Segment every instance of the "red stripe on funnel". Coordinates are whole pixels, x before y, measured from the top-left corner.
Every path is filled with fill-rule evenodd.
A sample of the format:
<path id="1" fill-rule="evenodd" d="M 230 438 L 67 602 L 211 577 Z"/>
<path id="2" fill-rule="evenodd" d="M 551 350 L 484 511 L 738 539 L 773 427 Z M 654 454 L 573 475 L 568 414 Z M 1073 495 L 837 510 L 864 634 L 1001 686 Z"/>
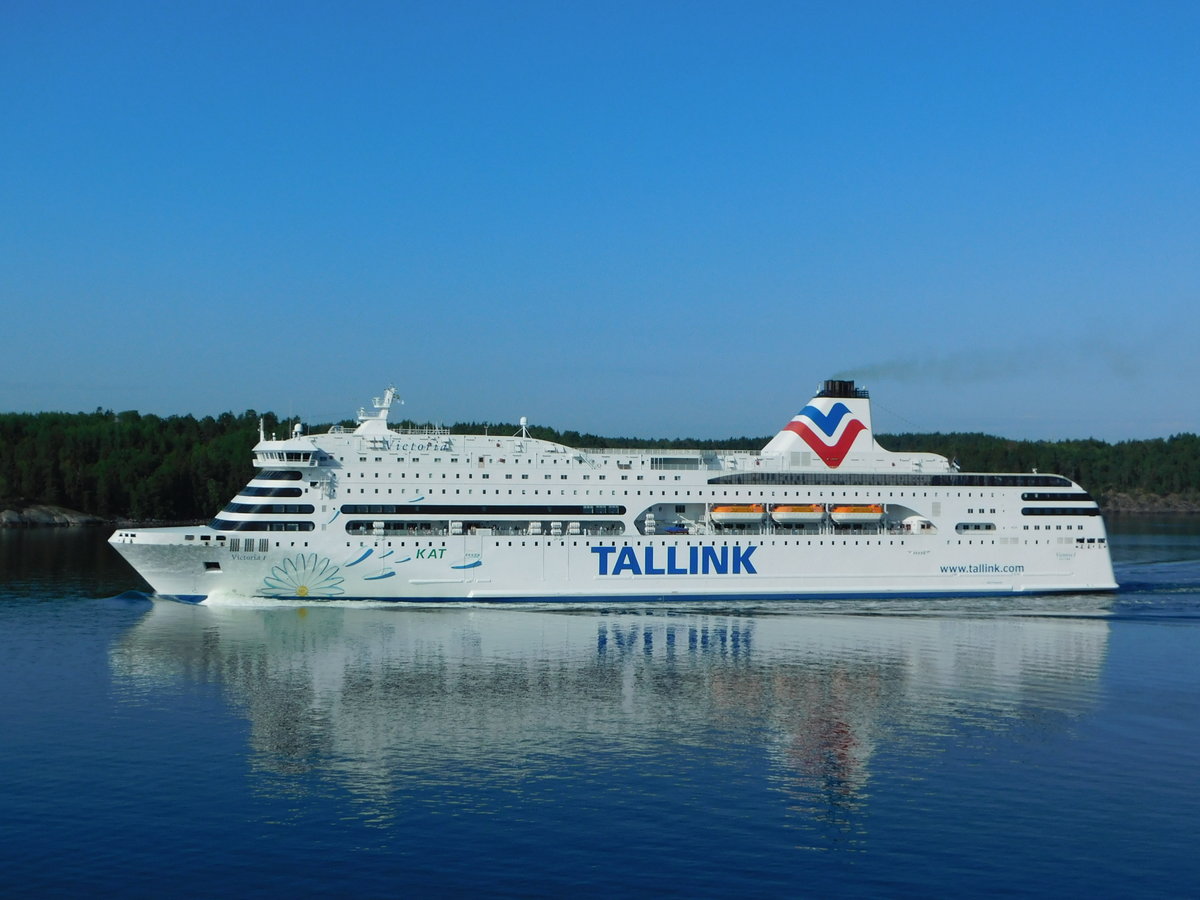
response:
<path id="1" fill-rule="evenodd" d="M 804 422 L 794 420 L 787 425 L 784 430 L 791 431 L 801 437 L 818 456 L 831 468 L 836 468 L 842 463 L 851 445 L 857 437 L 866 427 L 859 419 L 852 419 L 848 424 L 840 439 L 832 445 L 824 443 L 821 438 Z"/>

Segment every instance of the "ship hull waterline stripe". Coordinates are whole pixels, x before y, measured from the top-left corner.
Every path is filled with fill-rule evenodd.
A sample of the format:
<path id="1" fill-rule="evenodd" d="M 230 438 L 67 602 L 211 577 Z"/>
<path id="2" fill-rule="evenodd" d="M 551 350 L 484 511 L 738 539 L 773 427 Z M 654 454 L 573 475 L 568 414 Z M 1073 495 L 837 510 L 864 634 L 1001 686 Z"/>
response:
<path id="1" fill-rule="evenodd" d="M 316 605 L 351 602 L 423 605 L 515 603 L 607 604 L 612 603 L 664 603 L 681 602 L 709 605 L 725 602 L 761 602 L 768 603 L 855 600 L 891 601 L 895 600 L 1009 598 L 1017 596 L 1078 595 L 1102 595 L 1116 593 L 1120 588 L 1115 584 L 1110 587 L 1048 587 L 1004 589 L 925 591 L 883 593 L 878 591 L 797 593 L 793 592 L 708 594 L 659 592 L 643 594 L 583 594 L 575 595 L 530 593 L 522 595 L 478 591 L 459 597 L 419 597 L 341 596 L 328 598 L 246 595 L 246 599 L 293 602 Z M 207 595 L 171 595 L 153 594 L 151 598 L 194 604 L 207 600 Z M 456 579 L 438 583 L 464 584 Z"/>

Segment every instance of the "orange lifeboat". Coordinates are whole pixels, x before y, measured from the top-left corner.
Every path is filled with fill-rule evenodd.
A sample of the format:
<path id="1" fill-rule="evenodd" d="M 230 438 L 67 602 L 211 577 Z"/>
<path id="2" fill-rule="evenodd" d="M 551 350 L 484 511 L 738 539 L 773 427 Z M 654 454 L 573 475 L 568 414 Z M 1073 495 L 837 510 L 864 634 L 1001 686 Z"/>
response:
<path id="1" fill-rule="evenodd" d="M 836 524 L 874 524 L 880 521 L 885 510 L 881 504 L 865 504 L 863 505 L 839 505 L 832 508 L 831 517 Z"/>
<path id="2" fill-rule="evenodd" d="M 712 521 L 720 525 L 741 524 L 753 524 L 761 521 L 766 510 L 763 504 L 747 504 L 745 505 L 722 505 L 713 507 L 710 514 Z"/>
<path id="3" fill-rule="evenodd" d="M 791 525 L 813 523 L 818 523 L 824 520 L 826 513 L 825 507 L 820 504 L 804 504 L 802 505 L 777 505 L 772 508 L 771 515 L 776 522 L 783 525 Z"/>

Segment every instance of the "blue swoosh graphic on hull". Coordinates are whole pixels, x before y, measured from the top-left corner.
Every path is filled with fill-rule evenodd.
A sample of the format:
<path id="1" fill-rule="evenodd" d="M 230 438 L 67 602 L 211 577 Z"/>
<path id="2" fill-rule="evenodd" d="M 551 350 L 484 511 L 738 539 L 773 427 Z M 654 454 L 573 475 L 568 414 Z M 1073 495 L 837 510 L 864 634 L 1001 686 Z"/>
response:
<path id="1" fill-rule="evenodd" d="M 798 416 L 806 416 L 830 439 L 842 420 L 850 411 L 844 403 L 838 402 L 827 413 L 823 413 L 814 406 L 808 405 L 801 410 Z"/>
<path id="2" fill-rule="evenodd" d="M 454 565 L 449 568 L 456 569 L 468 569 L 478 567 L 482 565 L 482 560 L 476 560 L 476 561 L 462 565 Z"/>
<path id="3" fill-rule="evenodd" d="M 387 558 L 387 557 L 392 555 L 395 552 L 392 550 L 390 550 L 380 556 L 381 559 Z"/>
<path id="4" fill-rule="evenodd" d="M 330 518 L 326 524 L 332 523 L 341 513 L 340 509 L 335 511 L 334 515 Z"/>
<path id="5" fill-rule="evenodd" d="M 350 567 L 359 564 L 373 553 L 373 548 L 368 548 L 361 556 L 352 562 L 346 564 L 346 567 Z"/>
<path id="6" fill-rule="evenodd" d="M 392 577 L 397 574 L 393 571 L 390 571 L 372 576 L 365 576 L 363 580 L 371 580 L 369 581 L 379 580 Z"/>

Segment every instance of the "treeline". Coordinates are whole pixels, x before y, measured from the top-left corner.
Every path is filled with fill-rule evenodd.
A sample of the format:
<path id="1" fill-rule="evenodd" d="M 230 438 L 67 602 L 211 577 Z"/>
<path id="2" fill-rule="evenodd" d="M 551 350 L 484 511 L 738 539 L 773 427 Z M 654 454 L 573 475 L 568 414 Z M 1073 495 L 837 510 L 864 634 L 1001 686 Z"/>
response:
<path id="1" fill-rule="evenodd" d="M 1181 434 L 1166 438 L 1108 443 L 1099 440 L 1021 441 L 974 433 L 926 434 L 906 434 L 879 436 L 880 444 L 893 451 L 925 451 L 937 453 L 959 462 L 962 472 L 1030 472 L 1035 468 L 1042 473 L 1063 475 L 1077 482 L 1099 499 L 1116 494 L 1179 495 L 1200 498 L 1200 435 Z"/>
<path id="2" fill-rule="evenodd" d="M 216 417 L 160 416 L 99 410 L 89 414 L 42 413 L 0 415 L 0 499 L 33 501 L 63 506 L 107 518 L 131 518 L 139 520 L 189 520 L 206 518 L 222 507 L 252 475 L 250 448 L 258 441 L 259 415 L 251 409 L 238 416 L 228 412 Z M 264 416 L 268 431 L 279 428 L 274 415 Z"/>
<path id="3" fill-rule="evenodd" d="M 260 414 L 253 410 L 197 419 L 189 415 L 165 417 L 99 410 L 93 413 L 0 414 L 0 500 L 55 504 L 106 518 L 187 521 L 207 518 L 222 508 L 253 474 L 250 451 L 258 439 Z M 1200 499 L 1200 436 L 1184 434 L 1162 439 L 1109 443 L 1093 440 L 1051 442 L 1010 440 L 981 434 L 900 434 L 879 436 L 879 442 L 890 450 L 935 452 L 959 461 L 962 471 L 1003 472 L 1040 471 L 1068 476 L 1102 499 L 1118 495 L 1175 495 Z M 613 438 L 584 433 L 531 426 L 530 435 L 580 448 L 760 449 L 770 437 L 743 437 L 720 440 Z M 450 427 L 452 433 L 515 434 L 518 427 L 512 424 L 464 423 Z M 262 415 L 267 433 L 287 434 L 288 425 L 269 412 Z M 404 421 L 398 427 L 418 427 L 416 422 Z"/>

